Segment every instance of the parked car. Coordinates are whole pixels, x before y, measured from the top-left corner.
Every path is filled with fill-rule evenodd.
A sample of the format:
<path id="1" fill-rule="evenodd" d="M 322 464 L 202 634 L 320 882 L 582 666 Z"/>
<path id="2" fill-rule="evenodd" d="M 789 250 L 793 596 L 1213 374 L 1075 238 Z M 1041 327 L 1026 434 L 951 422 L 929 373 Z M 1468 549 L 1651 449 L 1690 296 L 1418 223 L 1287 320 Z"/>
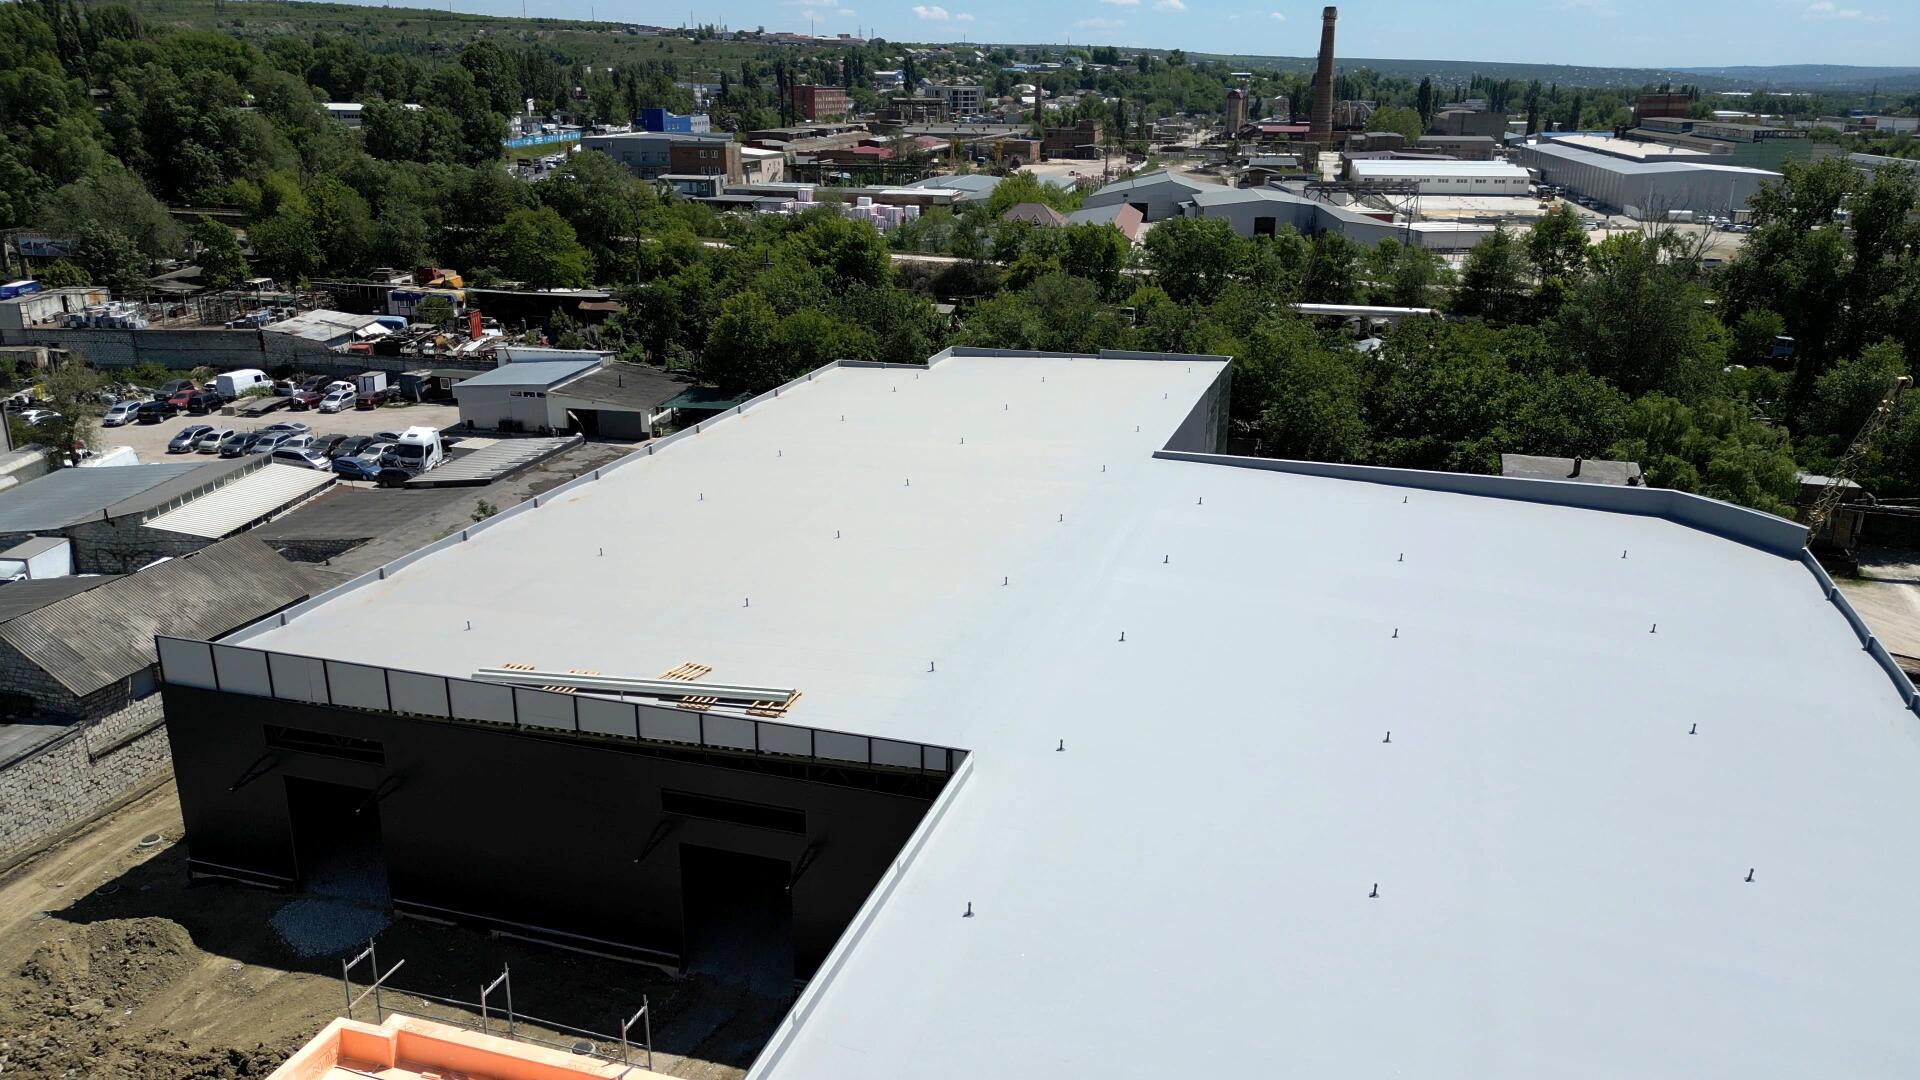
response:
<path id="1" fill-rule="evenodd" d="M 318 388 L 309 388 L 296 391 L 291 397 L 288 408 L 295 411 L 303 411 L 317 406 L 324 396 Z"/>
<path id="2" fill-rule="evenodd" d="M 120 401 L 109 407 L 101 419 L 101 426 L 106 427 L 113 427 L 122 426 L 133 421 L 137 410 L 142 403 L 138 401 Z"/>
<path id="3" fill-rule="evenodd" d="M 305 434 L 311 431 L 310 425 L 301 422 L 289 421 L 283 421 L 268 425 L 261 431 L 268 432 L 282 432 L 290 434 Z"/>
<path id="4" fill-rule="evenodd" d="M 177 409 L 184 409 L 189 398 L 198 393 L 202 392 L 199 388 L 188 384 L 188 385 L 168 396 L 165 400 Z"/>
<path id="5" fill-rule="evenodd" d="M 267 454 L 276 450 L 292 436 L 284 432 L 262 431 L 247 449 L 246 454 Z"/>
<path id="6" fill-rule="evenodd" d="M 331 463 L 335 473 L 343 478 L 370 481 L 376 480 L 382 468 L 376 460 L 360 457 L 338 457 Z"/>
<path id="7" fill-rule="evenodd" d="M 371 410 L 383 406 L 391 399 L 394 391 L 390 388 L 358 395 L 354 407 L 359 410 Z"/>
<path id="8" fill-rule="evenodd" d="M 311 448 L 331 459 L 334 455 L 333 450 L 347 440 L 349 436 L 342 434 L 318 435 L 312 437 L 308 443 Z"/>
<path id="9" fill-rule="evenodd" d="M 217 453 L 221 445 L 229 438 L 237 434 L 236 429 L 211 427 L 195 441 L 194 448 L 197 453 Z"/>
<path id="10" fill-rule="evenodd" d="M 397 488 L 405 485 L 416 475 L 413 471 L 403 467 L 383 466 L 378 471 L 374 479 L 377 485 L 383 488 Z"/>
<path id="11" fill-rule="evenodd" d="M 139 404 L 135 414 L 138 424 L 158 423 L 162 420 L 178 415 L 180 409 L 168 400 L 158 399 Z"/>
<path id="12" fill-rule="evenodd" d="M 164 383 L 155 389 L 154 394 L 156 399 L 167 399 L 183 390 L 190 390 L 195 389 L 194 384 L 189 379 L 175 379 Z"/>
<path id="13" fill-rule="evenodd" d="M 319 470 L 328 470 L 332 464 L 323 454 L 309 447 L 289 447 L 283 446 L 272 451 L 270 457 L 271 462 Z"/>
<path id="14" fill-rule="evenodd" d="M 401 438 L 400 433 L 389 431 L 381 431 L 376 433 L 372 436 L 375 441 L 386 443 L 398 443 Z"/>
<path id="15" fill-rule="evenodd" d="M 214 430 L 210 425 L 191 425 L 180 430 L 168 443 L 167 450 L 168 454 L 181 453 L 189 453 L 193 451 L 201 437 Z"/>
<path id="16" fill-rule="evenodd" d="M 206 415 L 216 411 L 226 404 L 227 399 L 216 393 L 202 391 L 188 395 L 183 407 L 187 413 L 194 415 Z"/>
<path id="17" fill-rule="evenodd" d="M 30 408 L 19 411 L 16 415 L 21 422 L 29 426 L 37 426 L 55 419 L 59 418 L 60 414 L 53 410 L 41 408 Z"/>
<path id="18" fill-rule="evenodd" d="M 358 435 L 354 436 L 344 436 L 341 441 L 331 447 L 329 454 L 335 459 L 358 456 L 365 452 L 375 441 L 371 436 Z"/>
<path id="19" fill-rule="evenodd" d="M 353 407 L 357 395 L 355 391 L 350 389 L 331 391 L 321 402 L 317 411 L 324 413 L 336 413 Z"/>

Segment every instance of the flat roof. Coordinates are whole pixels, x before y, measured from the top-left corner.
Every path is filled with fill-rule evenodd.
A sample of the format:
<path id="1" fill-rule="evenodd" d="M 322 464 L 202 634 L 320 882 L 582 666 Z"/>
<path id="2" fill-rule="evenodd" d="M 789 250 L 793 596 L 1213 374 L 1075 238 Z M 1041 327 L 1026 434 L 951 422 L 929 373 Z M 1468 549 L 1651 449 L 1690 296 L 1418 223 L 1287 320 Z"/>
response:
<path id="1" fill-rule="evenodd" d="M 1641 174 L 1701 171 L 1747 174 L 1776 179 L 1780 174 L 1764 169 L 1713 163 L 1712 157 L 1697 161 L 1637 161 L 1565 145 L 1563 137 L 1520 144 L 1522 151 L 1537 153 L 1618 173 Z"/>
<path id="2" fill-rule="evenodd" d="M 1749 1078 L 1803 1062 L 1822 1074 L 1895 1077 L 1920 1070 L 1908 1014 L 1920 929 L 1906 903 L 1919 887 L 1920 737 L 1904 698 L 1797 555 L 1804 531 L 1782 520 L 1671 492 L 1155 452 L 1206 427 L 1225 365 L 1219 359 L 952 355 L 925 369 L 834 366 L 492 521 L 489 527 L 236 639 L 244 646 L 464 676 L 504 661 L 649 677 L 690 660 L 713 665 L 713 679 L 801 689 L 790 722 L 967 749 L 966 763 L 748 1075 L 830 1079 L 1205 1075 L 1410 1076 L 1504 1080 L 1554 1073 Z M 608 560 L 673 574 L 609 574 Z M 390 626 L 417 628 L 396 653 Z"/>
<path id="3" fill-rule="evenodd" d="M 548 388 L 600 368 L 602 361 L 597 356 L 568 360 L 537 360 L 510 362 L 464 379 L 453 387 L 456 396 L 463 390 L 484 387 L 504 387 L 533 386 Z"/>
<path id="4" fill-rule="evenodd" d="M 1559 144 L 1609 154 L 1633 160 L 1644 160 L 1648 158 L 1695 158 L 1708 159 L 1713 156 L 1705 151 L 1672 144 L 1592 135 L 1578 134 L 1558 137 L 1554 140 Z"/>
<path id="5" fill-rule="evenodd" d="M 1484 161 L 1384 159 L 1354 159 L 1348 164 L 1352 174 L 1359 177 L 1481 177 L 1524 178 L 1527 174 L 1525 169 L 1517 165 L 1500 161 Z"/>

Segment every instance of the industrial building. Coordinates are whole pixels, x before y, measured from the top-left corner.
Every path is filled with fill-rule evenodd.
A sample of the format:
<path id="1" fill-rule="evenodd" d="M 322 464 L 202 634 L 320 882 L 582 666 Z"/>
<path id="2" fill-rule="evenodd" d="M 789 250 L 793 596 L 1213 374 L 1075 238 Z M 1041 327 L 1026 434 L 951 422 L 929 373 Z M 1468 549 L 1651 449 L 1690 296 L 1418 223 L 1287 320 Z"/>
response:
<path id="1" fill-rule="evenodd" d="M 59 538 L 69 546 L 68 563 L 75 572 L 86 574 L 129 573 L 160 559 L 192 553 L 307 501 L 336 481 L 332 473 L 271 462 L 266 455 L 249 455 L 235 459 L 60 469 L 0 492 L 0 544 L 11 546 L 33 539 Z"/>
<path id="2" fill-rule="evenodd" d="M 1562 186 L 1596 200 L 1615 211 L 1637 217 L 1677 210 L 1727 214 L 1744 209 L 1762 184 L 1779 180 L 1778 173 L 1740 166 L 1680 161 L 1636 161 L 1559 144 L 1560 140 L 1540 140 L 1521 144 L 1516 159 L 1544 182 Z"/>
<path id="3" fill-rule="evenodd" d="M 1530 178 L 1526 169 L 1505 162 L 1383 159 L 1362 159 L 1348 162 L 1348 179 L 1358 182 L 1380 182 L 1416 185 L 1421 195 L 1523 196 L 1529 193 Z"/>
<path id="4" fill-rule="evenodd" d="M 1180 208 L 1186 216 L 1226 220 L 1238 235 L 1249 237 L 1269 236 L 1286 227 L 1310 236 L 1331 230 L 1369 249 L 1387 238 L 1406 245 L 1441 251 L 1461 251 L 1472 247 L 1494 232 L 1494 224 L 1444 221 L 1409 220 L 1406 216 L 1309 196 L 1295 187 L 1270 186 L 1250 188 L 1212 188 L 1197 193 Z"/>
<path id="5" fill-rule="evenodd" d="M 640 439 L 652 436 L 667 403 L 696 385 L 693 379 L 641 364 L 604 362 L 600 357 L 576 353 L 560 359 L 521 359 L 463 380 L 453 387 L 463 425 L 476 430 L 537 433 L 578 432 L 594 438 Z"/>
<path id="6" fill-rule="evenodd" d="M 1180 207 L 1199 193 L 1219 186 L 1200 182 L 1166 170 L 1157 170 L 1109 184 L 1086 196 L 1081 205 L 1086 208 L 1097 208 L 1125 203 L 1139 209 L 1145 222 L 1151 223 L 1181 215 Z"/>
<path id="7" fill-rule="evenodd" d="M 922 95 L 942 98 L 946 102 L 948 116 L 956 118 L 975 116 L 983 111 L 986 98 L 986 86 L 970 84 L 930 84 L 922 88 Z"/>
<path id="8" fill-rule="evenodd" d="M 846 87 L 798 84 L 792 87 L 792 97 L 796 110 L 804 119 L 812 121 L 846 116 L 851 110 L 851 101 Z"/>
<path id="9" fill-rule="evenodd" d="M 785 936 L 732 954 L 737 964 L 784 963 L 808 983 L 749 1073 L 753 1080 L 1208 1075 L 1409 1076 L 1511 1080 L 1558 1072 L 1732 1078 L 1796 1071 L 1893 1078 L 1920 1070 L 1905 992 L 1920 936 L 1906 900 L 1920 885 L 1915 690 L 1809 556 L 1794 522 L 1668 490 L 1219 456 L 1228 385 L 1225 357 L 952 353 L 915 366 L 836 364 L 219 641 L 160 639 L 164 695 L 191 872 L 287 887 L 347 839 L 386 874 L 396 909 L 676 965 L 727 938 L 715 912 L 751 905 Z"/>

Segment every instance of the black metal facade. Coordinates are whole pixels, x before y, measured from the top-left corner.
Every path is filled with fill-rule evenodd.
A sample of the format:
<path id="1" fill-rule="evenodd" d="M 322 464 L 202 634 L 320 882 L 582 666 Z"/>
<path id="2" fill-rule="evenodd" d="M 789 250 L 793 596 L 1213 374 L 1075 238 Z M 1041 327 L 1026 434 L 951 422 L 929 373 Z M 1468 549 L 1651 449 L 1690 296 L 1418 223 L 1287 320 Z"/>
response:
<path id="1" fill-rule="evenodd" d="M 789 889 L 795 972 L 804 977 L 816 969 L 929 807 L 945 778 L 776 760 L 758 756 L 427 719 L 170 685 L 162 692 L 192 871 L 282 888 L 296 888 L 301 878 L 285 784 L 292 777 L 362 788 L 377 808 L 390 889 L 396 910 L 544 938 L 572 946 L 676 965 L 683 954 L 686 920 L 680 866 L 681 844 L 780 860 L 794 873 Z"/>

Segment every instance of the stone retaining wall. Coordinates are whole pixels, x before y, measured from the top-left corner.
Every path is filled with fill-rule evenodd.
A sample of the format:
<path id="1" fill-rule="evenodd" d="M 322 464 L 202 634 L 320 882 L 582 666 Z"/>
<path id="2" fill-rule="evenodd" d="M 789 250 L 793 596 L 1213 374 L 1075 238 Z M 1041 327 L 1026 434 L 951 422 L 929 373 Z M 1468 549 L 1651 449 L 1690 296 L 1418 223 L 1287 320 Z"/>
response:
<path id="1" fill-rule="evenodd" d="M 37 851 L 65 831 L 89 820 L 120 798 L 133 793 L 165 771 L 171 763 L 160 694 L 154 693 L 96 722 L 74 726 L 60 739 L 0 768 L 0 872 Z"/>

